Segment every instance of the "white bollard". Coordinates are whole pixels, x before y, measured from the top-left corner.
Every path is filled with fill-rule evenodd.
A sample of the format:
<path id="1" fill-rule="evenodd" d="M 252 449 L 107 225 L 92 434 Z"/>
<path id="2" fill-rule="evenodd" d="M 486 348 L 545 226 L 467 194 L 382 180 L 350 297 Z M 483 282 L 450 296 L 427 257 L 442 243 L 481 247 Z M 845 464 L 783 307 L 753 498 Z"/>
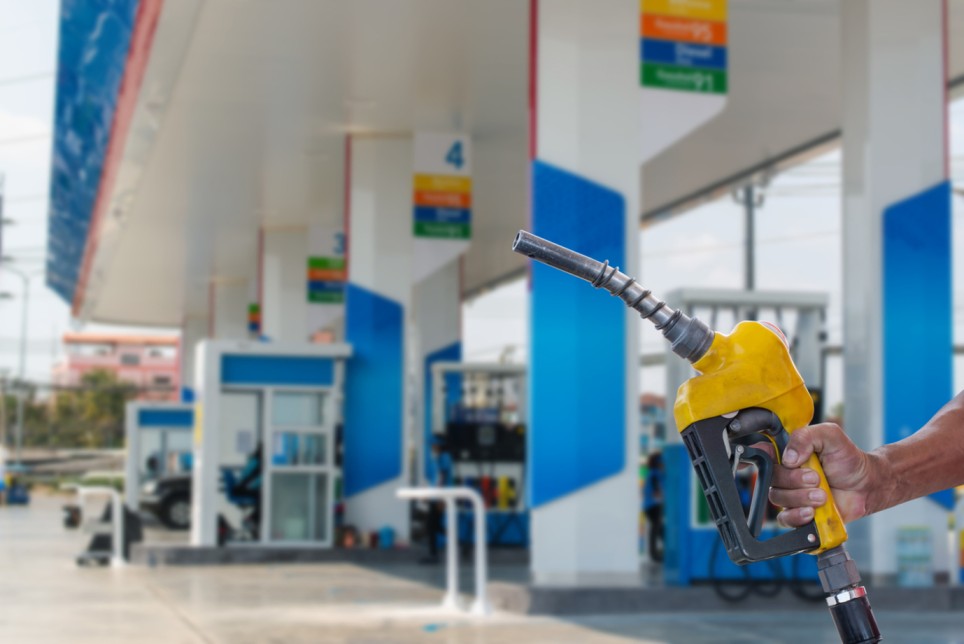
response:
<path id="1" fill-rule="evenodd" d="M 470 490 L 473 494 L 470 498 L 475 511 L 475 562 L 476 584 L 476 597 L 470 609 L 471 614 L 485 616 L 491 614 L 491 608 L 488 602 L 487 595 L 487 520 L 483 499 L 476 491 Z"/>
<path id="2" fill-rule="evenodd" d="M 476 596 L 469 610 L 473 615 L 486 616 L 492 612 L 487 597 L 487 545 L 486 516 L 484 502 L 481 496 L 476 490 L 465 487 L 445 488 L 425 487 L 423 488 L 399 488 L 395 494 L 399 499 L 414 500 L 444 500 L 446 504 L 447 542 L 447 576 L 446 593 L 443 599 L 443 607 L 448 608 L 458 607 L 458 562 L 457 515 L 456 500 L 467 500 L 471 502 L 475 516 L 475 554 Z"/>
<path id="3" fill-rule="evenodd" d="M 458 582 L 458 520 L 456 503 L 454 499 L 448 498 L 444 500 L 446 512 L 446 577 L 446 594 L 443 600 L 443 607 L 451 609 L 460 609 Z M 435 539 L 435 534 L 430 537 Z"/>
<path id="4" fill-rule="evenodd" d="M 123 549 L 123 536 L 124 510 L 120 494 L 113 487 L 91 486 L 76 486 L 78 497 L 78 505 L 82 507 L 86 496 L 106 496 L 110 498 L 112 509 L 112 547 L 111 566 L 116 567 L 124 566 Z"/>

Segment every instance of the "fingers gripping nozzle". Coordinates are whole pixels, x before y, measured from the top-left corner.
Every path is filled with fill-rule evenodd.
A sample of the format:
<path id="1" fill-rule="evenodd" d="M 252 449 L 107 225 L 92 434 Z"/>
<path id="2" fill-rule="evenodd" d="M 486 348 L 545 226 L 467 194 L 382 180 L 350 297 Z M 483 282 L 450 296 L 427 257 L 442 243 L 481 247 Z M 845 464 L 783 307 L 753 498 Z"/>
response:
<path id="1" fill-rule="evenodd" d="M 618 297 L 629 307 L 639 312 L 642 318 L 651 321 L 670 343 L 674 353 L 692 362 L 699 360 L 709 349 L 714 337 L 714 332 L 697 318 L 692 318 L 669 306 L 616 267 L 610 266 L 608 261 L 601 262 L 556 244 L 525 231 L 519 231 L 513 243 L 513 250 L 540 262 L 590 282 L 594 287 L 605 289 L 612 295 Z"/>

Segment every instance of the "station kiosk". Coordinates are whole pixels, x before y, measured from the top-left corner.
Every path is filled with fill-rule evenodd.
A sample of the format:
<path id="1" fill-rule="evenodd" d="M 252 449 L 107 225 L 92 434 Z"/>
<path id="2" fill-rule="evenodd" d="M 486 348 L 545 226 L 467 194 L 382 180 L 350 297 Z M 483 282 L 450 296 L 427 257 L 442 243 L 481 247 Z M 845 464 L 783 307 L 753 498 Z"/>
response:
<path id="1" fill-rule="evenodd" d="M 336 463 L 336 440 L 341 423 L 345 365 L 352 352 L 348 344 L 292 344 L 205 340 L 198 345 L 196 353 L 196 390 L 191 544 L 197 546 L 229 545 L 235 543 L 328 547 L 333 544 L 335 492 L 340 485 L 341 473 Z M 257 497 L 235 493 L 242 476 L 257 489 Z"/>
<path id="2" fill-rule="evenodd" d="M 125 405 L 125 442 L 126 448 L 125 471 L 125 503 L 130 510 L 137 512 L 139 504 L 139 497 L 142 486 L 148 482 L 162 477 L 191 472 L 193 456 L 192 428 L 194 424 L 192 405 L 184 404 L 131 401 Z"/>

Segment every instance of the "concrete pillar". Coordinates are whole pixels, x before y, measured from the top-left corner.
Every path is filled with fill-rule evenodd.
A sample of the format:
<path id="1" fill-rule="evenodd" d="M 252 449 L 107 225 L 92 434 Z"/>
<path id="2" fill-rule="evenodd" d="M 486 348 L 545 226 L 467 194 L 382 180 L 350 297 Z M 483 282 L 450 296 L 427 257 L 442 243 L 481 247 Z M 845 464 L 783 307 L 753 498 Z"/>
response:
<path id="1" fill-rule="evenodd" d="M 540 265 L 532 266 L 528 497 L 532 520 L 532 578 L 536 584 L 616 584 L 638 582 L 637 528 L 638 524 L 638 316 L 631 316 L 626 308 L 576 279 Z M 535 85 L 535 155 L 532 166 L 532 225 L 536 233 L 636 273 L 639 200 L 639 84 L 639 5 L 621 0 L 537 2 Z"/>
<path id="2" fill-rule="evenodd" d="M 947 166 L 946 95 L 946 3 L 941 0 L 847 0 L 842 6 L 844 209 L 843 224 L 845 429 L 865 450 L 900 439 L 918 429 L 952 394 L 952 326 L 950 246 L 950 189 Z M 896 571 L 897 529 L 904 524 L 930 526 L 937 570 L 946 567 L 947 510 L 940 504 L 951 500 L 948 495 L 919 500 L 850 525 L 852 553 L 870 577 L 891 577 Z"/>
<path id="3" fill-rule="evenodd" d="M 416 432 L 415 448 L 418 454 L 419 470 L 419 480 L 425 483 L 434 484 L 435 471 L 426 455 L 430 450 L 433 391 L 431 364 L 441 361 L 460 361 L 462 357 L 461 332 L 461 272 L 460 261 L 456 259 L 417 284 L 413 293 L 413 307 L 415 330 L 416 364 L 420 366 L 419 376 L 413 380 L 422 393 L 416 397 L 423 403 L 416 407 L 420 412 L 415 420 Z M 451 385 L 461 381 L 457 378 L 449 378 Z"/>
<path id="4" fill-rule="evenodd" d="M 209 303 L 210 315 L 207 336 L 216 339 L 248 339 L 247 319 L 249 300 L 249 282 L 245 279 L 213 279 L 209 285 Z"/>
<path id="5" fill-rule="evenodd" d="M 181 331 L 180 356 L 180 379 L 182 390 L 182 397 L 185 402 L 192 402 L 195 383 L 195 360 L 197 344 L 207 336 L 209 324 L 208 318 L 204 316 L 189 316 L 184 319 Z M 184 390 L 190 390 L 190 394 Z"/>
<path id="6" fill-rule="evenodd" d="M 308 239 L 307 228 L 301 226 L 262 230 L 262 303 L 262 334 L 273 341 L 297 343 L 308 341 L 307 316 L 307 296 L 306 292 L 307 276 Z"/>
<path id="7" fill-rule="evenodd" d="M 403 539 L 408 537 L 408 505 L 394 497 L 395 490 L 409 481 L 404 447 L 408 419 L 404 413 L 407 390 L 405 361 L 408 314 L 411 297 L 411 190 L 412 144 L 410 138 L 355 138 L 351 143 L 349 172 L 350 202 L 348 237 L 348 285 L 346 291 L 345 335 L 354 352 L 346 368 L 344 452 L 344 480 L 347 522 L 365 531 L 391 525 Z"/>

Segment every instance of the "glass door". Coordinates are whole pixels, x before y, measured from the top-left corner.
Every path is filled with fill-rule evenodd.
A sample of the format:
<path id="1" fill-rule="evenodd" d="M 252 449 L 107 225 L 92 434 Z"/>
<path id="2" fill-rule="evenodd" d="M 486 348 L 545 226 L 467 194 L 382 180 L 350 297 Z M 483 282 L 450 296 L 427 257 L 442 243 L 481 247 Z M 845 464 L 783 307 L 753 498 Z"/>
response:
<path id="1" fill-rule="evenodd" d="M 164 443 L 164 430 L 154 427 L 140 429 L 139 454 L 136 455 L 138 459 L 138 470 L 139 480 L 135 482 L 139 487 L 146 482 L 160 478 L 165 474 L 163 456 L 165 448 Z"/>
<path id="2" fill-rule="evenodd" d="M 333 478 L 334 472 L 334 425 L 332 399 L 329 391 L 321 390 L 306 391 L 276 389 L 270 393 L 268 456 L 267 463 L 267 511 L 263 519 L 265 540 L 274 543 L 309 543 L 317 545 L 331 545 L 334 496 Z"/>

